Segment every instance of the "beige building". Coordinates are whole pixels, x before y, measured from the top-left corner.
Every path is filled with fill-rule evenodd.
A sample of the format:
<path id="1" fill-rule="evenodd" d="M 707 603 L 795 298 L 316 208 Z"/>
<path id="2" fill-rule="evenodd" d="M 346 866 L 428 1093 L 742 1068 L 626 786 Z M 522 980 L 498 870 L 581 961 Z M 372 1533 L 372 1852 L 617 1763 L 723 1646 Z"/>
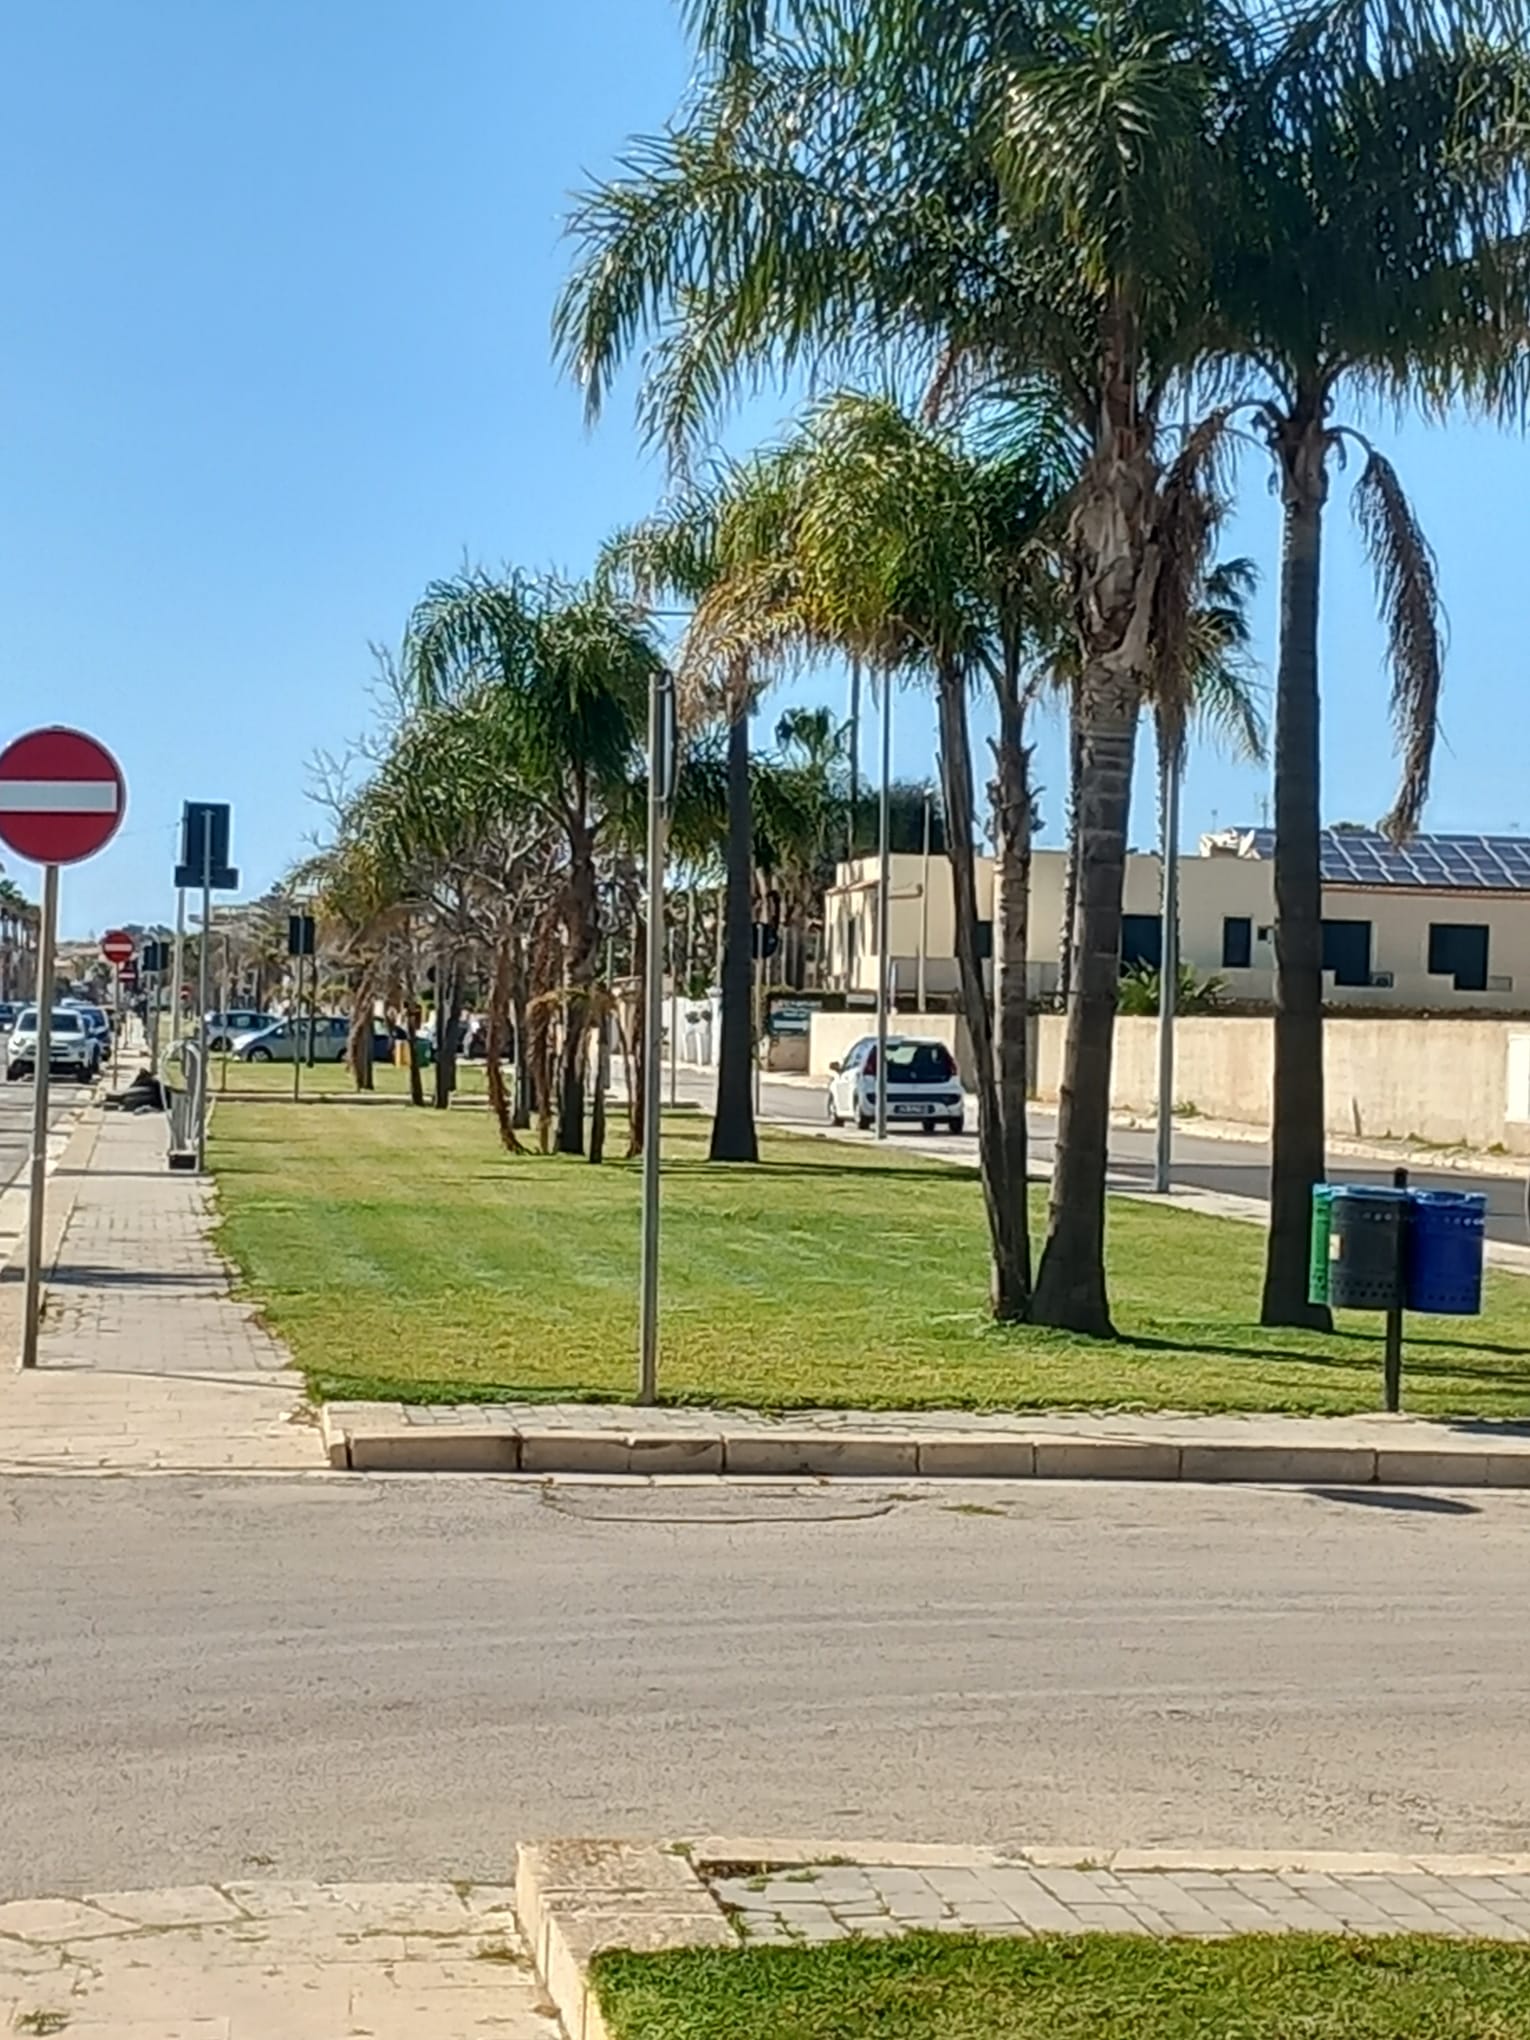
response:
<path id="1" fill-rule="evenodd" d="M 1530 843 L 1514 838 L 1422 836 L 1399 850 L 1371 831 L 1339 829 L 1323 832 L 1324 946 L 1328 998 L 1335 1005 L 1442 1013 L 1530 1011 Z M 1197 854 L 1181 858 L 1180 938 L 1183 958 L 1201 977 L 1222 977 L 1230 1000 L 1268 1003 L 1273 991 L 1273 839 L 1267 830 L 1235 830 L 1201 838 Z M 890 954 L 898 1007 L 917 1010 L 921 995 L 949 995 L 956 987 L 950 871 L 943 856 L 896 855 L 891 861 Z M 825 903 L 826 987 L 873 995 L 878 981 L 877 924 L 878 859 L 865 857 L 843 865 Z M 1057 985 L 1066 858 L 1059 850 L 1037 850 L 1032 861 L 1029 982 L 1034 996 L 1042 997 Z M 1160 859 L 1135 852 L 1127 859 L 1122 959 L 1157 964 L 1160 955 Z M 993 865 L 977 859 L 980 916 L 991 929 Z"/>

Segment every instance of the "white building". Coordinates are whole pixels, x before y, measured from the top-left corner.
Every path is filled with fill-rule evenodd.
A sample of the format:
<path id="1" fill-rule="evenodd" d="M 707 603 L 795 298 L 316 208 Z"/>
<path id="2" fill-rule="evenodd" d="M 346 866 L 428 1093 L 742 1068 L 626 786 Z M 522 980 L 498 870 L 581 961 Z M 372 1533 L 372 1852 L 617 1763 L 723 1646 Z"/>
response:
<path id="1" fill-rule="evenodd" d="M 1530 843 L 1514 837 L 1421 836 L 1399 849 L 1375 832 L 1332 828 L 1323 834 L 1324 957 L 1327 995 L 1332 1004 L 1430 1012 L 1530 1012 Z M 1221 977 L 1229 1000 L 1268 1003 L 1273 993 L 1273 833 L 1263 829 L 1228 830 L 1202 838 L 1196 855 L 1181 857 L 1180 933 L 1182 958 L 1200 977 Z M 892 860 L 889 944 L 898 1006 L 917 1008 L 921 982 L 929 995 L 955 990 L 951 880 L 944 856 L 897 855 Z M 826 987 L 874 994 L 878 980 L 877 919 L 878 860 L 874 856 L 843 864 L 825 902 Z M 1057 985 L 1066 858 L 1060 850 L 1037 850 L 1032 861 L 1029 974 L 1033 996 L 1043 996 Z M 1159 962 L 1161 860 L 1135 852 L 1128 857 L 1122 939 L 1123 962 Z M 993 865 L 984 856 L 977 859 L 980 915 L 991 932 Z"/>

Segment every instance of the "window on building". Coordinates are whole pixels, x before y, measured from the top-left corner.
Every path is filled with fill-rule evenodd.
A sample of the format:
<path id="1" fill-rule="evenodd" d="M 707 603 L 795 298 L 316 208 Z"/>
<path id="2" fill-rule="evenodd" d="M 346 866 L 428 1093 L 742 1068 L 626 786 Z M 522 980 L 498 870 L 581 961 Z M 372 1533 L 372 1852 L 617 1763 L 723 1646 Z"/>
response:
<path id="1" fill-rule="evenodd" d="M 993 920 L 978 920 L 976 931 L 976 947 L 979 961 L 991 961 L 993 954 Z"/>
<path id="2" fill-rule="evenodd" d="M 1369 986 L 1372 974 L 1372 923 L 1367 920 L 1324 920 L 1321 925 L 1322 941 L 1322 969 L 1331 972 L 1337 986 Z"/>
<path id="3" fill-rule="evenodd" d="M 1227 916 L 1223 918 L 1221 963 L 1224 968 L 1246 969 L 1252 966 L 1252 921 L 1250 917 Z"/>
<path id="4" fill-rule="evenodd" d="M 1162 958 L 1162 922 L 1158 915 L 1125 913 L 1122 918 L 1121 951 L 1121 967 L 1124 972 L 1142 966 L 1158 969 Z"/>
<path id="5" fill-rule="evenodd" d="M 1429 924 L 1428 969 L 1430 974 L 1451 975 L 1456 991 L 1482 991 L 1488 987 L 1489 930 L 1486 925 L 1466 924 Z"/>

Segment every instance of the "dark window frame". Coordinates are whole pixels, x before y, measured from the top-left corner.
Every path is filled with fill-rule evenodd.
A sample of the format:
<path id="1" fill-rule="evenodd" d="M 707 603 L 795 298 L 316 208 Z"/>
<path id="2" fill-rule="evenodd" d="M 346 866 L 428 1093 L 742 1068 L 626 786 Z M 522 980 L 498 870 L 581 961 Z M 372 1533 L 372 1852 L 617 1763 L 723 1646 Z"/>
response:
<path id="1" fill-rule="evenodd" d="M 1427 968 L 1430 975 L 1450 976 L 1456 991 L 1487 991 L 1490 972 L 1491 931 L 1488 924 L 1433 923 L 1428 924 L 1427 947 Z"/>
<path id="2" fill-rule="evenodd" d="M 1224 915 L 1222 925 L 1222 941 L 1221 964 L 1224 969 L 1248 969 L 1252 967 L 1254 922 L 1251 916 Z"/>

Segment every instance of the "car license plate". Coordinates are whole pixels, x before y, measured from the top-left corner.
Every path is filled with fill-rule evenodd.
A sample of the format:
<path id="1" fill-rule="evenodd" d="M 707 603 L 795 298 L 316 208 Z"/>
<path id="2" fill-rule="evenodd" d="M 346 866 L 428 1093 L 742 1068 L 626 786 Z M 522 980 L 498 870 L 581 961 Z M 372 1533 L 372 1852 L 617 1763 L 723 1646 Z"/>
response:
<path id="1" fill-rule="evenodd" d="M 924 1116 L 928 1108 L 917 1102 L 894 1102 L 891 1107 L 893 1114 L 914 1117 Z"/>

